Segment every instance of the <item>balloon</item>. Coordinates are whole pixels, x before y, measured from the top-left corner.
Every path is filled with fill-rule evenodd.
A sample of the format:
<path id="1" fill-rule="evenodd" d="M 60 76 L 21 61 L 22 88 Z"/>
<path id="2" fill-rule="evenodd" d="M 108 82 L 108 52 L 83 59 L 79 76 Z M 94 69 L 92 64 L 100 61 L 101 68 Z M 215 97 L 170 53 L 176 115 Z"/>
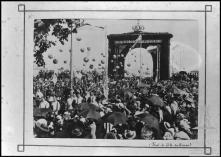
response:
<path id="1" fill-rule="evenodd" d="M 88 67 L 91 69 L 93 69 L 93 65 L 92 64 Z"/>
<path id="2" fill-rule="evenodd" d="M 113 60 L 111 60 L 111 63 L 113 63 Z"/>
<path id="3" fill-rule="evenodd" d="M 53 62 L 55 64 L 59 63 L 58 62 L 57 59 L 54 59 Z"/>
<path id="4" fill-rule="evenodd" d="M 92 49 L 89 47 L 87 47 L 87 50 L 90 51 Z"/>
<path id="5" fill-rule="evenodd" d="M 98 64 L 98 66 L 101 66 L 101 64 Z"/>
<path id="6" fill-rule="evenodd" d="M 86 63 L 90 60 L 86 57 L 84 57 L 83 61 L 84 59 L 84 63 L 85 61 Z"/>
<path id="7" fill-rule="evenodd" d="M 123 53 L 122 55 L 121 53 L 121 57 L 124 57 Z"/>
<path id="8" fill-rule="evenodd" d="M 129 63 L 126 65 L 129 67 L 132 65 Z"/>
<path id="9" fill-rule="evenodd" d="M 80 41 L 83 40 L 79 37 L 76 38 L 77 41 Z"/>
<path id="10" fill-rule="evenodd" d="M 59 49 L 59 52 L 63 52 L 63 50 L 61 49 Z"/>
<path id="11" fill-rule="evenodd" d="M 95 62 L 95 59 L 92 59 L 93 62 Z"/>
<path id="12" fill-rule="evenodd" d="M 113 55 L 113 58 L 116 59 L 116 55 Z"/>
<path id="13" fill-rule="evenodd" d="M 84 48 L 82 48 L 79 50 L 83 53 L 84 52 Z"/>
<path id="14" fill-rule="evenodd" d="M 54 57 L 52 55 L 48 55 L 48 58 L 51 59 Z"/>
<path id="15" fill-rule="evenodd" d="M 105 63 L 102 59 L 101 62 L 103 65 Z"/>
<path id="16" fill-rule="evenodd" d="M 116 69 L 119 69 L 121 67 L 117 66 L 116 65 Z"/>
<path id="17" fill-rule="evenodd" d="M 64 61 L 65 65 L 67 62 L 68 61 Z"/>

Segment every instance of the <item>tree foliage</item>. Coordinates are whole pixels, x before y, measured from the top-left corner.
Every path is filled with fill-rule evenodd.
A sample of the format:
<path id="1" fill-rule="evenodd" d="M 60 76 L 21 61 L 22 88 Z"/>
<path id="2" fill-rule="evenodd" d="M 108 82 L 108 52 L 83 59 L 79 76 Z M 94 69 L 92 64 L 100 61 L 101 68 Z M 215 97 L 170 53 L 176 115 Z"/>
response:
<path id="1" fill-rule="evenodd" d="M 57 43 L 57 41 L 55 41 L 48 39 L 48 36 L 51 35 L 57 38 L 59 42 L 63 45 L 68 41 L 68 38 L 69 34 L 73 33 L 77 33 L 77 28 L 81 27 L 81 26 L 85 25 L 84 20 L 76 19 L 38 19 L 34 21 L 34 58 L 35 58 L 34 62 L 40 67 L 45 66 L 45 63 L 43 55 L 47 50 L 49 48 L 56 45 Z"/>

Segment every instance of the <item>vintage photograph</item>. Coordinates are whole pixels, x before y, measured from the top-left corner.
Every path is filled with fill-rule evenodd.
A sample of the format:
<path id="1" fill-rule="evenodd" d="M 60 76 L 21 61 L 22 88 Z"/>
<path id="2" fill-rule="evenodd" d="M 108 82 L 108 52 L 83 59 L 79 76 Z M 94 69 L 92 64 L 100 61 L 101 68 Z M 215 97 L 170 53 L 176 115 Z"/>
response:
<path id="1" fill-rule="evenodd" d="M 198 20 L 155 20 L 133 19 L 124 20 L 104 19 L 72 19 L 34 19 L 33 24 L 34 28 L 33 37 L 34 44 L 33 51 L 33 134 L 34 138 L 75 138 L 98 139 L 135 140 L 194 140 L 198 139 L 198 105 L 199 70 L 202 61 L 199 49 Z"/>

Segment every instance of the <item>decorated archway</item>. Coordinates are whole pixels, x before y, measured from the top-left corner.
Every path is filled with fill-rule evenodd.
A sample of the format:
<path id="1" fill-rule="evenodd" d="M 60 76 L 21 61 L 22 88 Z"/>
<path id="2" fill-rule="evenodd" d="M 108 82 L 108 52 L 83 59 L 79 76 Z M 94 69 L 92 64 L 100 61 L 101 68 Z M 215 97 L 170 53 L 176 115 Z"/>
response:
<path id="1" fill-rule="evenodd" d="M 133 32 L 126 33 L 120 34 L 112 34 L 108 35 L 109 44 L 108 55 L 108 77 L 112 79 L 122 79 L 124 76 L 124 69 L 125 56 L 130 52 L 131 48 L 142 48 L 147 49 L 151 46 L 153 48 L 148 51 L 150 52 L 153 59 L 153 79 L 156 80 L 165 80 L 169 78 L 170 76 L 170 40 L 173 36 L 172 34 L 168 33 L 155 33 L 145 32 L 143 31 L 144 27 L 138 24 L 137 25 L 133 27 Z M 138 38 L 141 38 L 141 40 L 138 41 Z"/>

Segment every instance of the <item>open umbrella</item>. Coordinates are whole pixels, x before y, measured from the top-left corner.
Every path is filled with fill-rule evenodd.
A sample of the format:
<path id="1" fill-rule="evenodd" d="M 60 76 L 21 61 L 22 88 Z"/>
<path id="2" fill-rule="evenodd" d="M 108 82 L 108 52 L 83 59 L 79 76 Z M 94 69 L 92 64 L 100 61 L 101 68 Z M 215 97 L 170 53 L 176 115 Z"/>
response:
<path id="1" fill-rule="evenodd" d="M 107 118 L 107 122 L 114 124 L 112 125 L 123 124 L 127 124 L 127 118 L 125 114 L 120 112 L 114 112 L 109 116 Z"/>
<path id="2" fill-rule="evenodd" d="M 92 110 L 90 110 L 87 114 L 86 118 L 94 119 L 97 120 L 101 118 L 101 116 L 99 112 Z"/>
<path id="3" fill-rule="evenodd" d="M 146 124 L 144 125 L 148 125 L 150 128 L 154 128 L 157 132 L 158 136 L 160 133 L 159 120 L 154 116 L 152 114 L 148 113 L 142 113 L 136 116 L 138 117 L 138 118 Z"/>
<path id="4" fill-rule="evenodd" d="M 97 105 L 86 103 L 80 103 L 79 106 L 80 111 L 85 111 L 86 110 L 91 111 L 89 110 L 95 111 L 99 110 L 99 107 L 95 106 Z"/>
<path id="5" fill-rule="evenodd" d="M 165 106 L 164 102 L 163 101 L 160 97 L 156 95 L 152 95 L 149 99 L 148 97 L 148 101 L 149 101 L 151 105 L 156 106 L 162 107 Z"/>

